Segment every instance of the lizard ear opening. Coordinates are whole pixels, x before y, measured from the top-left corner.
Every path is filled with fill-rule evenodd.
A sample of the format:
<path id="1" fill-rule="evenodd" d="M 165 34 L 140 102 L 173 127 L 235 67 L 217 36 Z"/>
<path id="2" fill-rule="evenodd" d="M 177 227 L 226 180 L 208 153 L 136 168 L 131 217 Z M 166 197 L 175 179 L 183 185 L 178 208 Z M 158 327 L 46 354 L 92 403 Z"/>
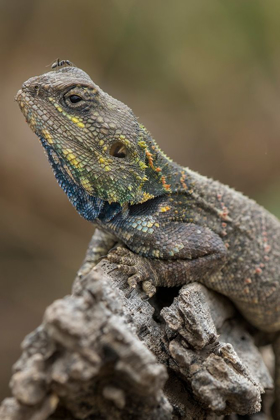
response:
<path id="1" fill-rule="evenodd" d="M 110 152 L 110 156 L 111 155 L 118 158 L 125 158 L 127 155 L 127 150 L 124 144 L 118 141 L 111 146 Z"/>

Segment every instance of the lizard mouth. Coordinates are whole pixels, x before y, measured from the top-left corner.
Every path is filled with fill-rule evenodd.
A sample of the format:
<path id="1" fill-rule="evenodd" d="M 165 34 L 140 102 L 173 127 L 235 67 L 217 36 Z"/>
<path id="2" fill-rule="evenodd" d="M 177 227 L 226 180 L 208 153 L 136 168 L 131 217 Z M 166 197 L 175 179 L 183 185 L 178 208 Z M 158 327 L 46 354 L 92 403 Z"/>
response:
<path id="1" fill-rule="evenodd" d="M 22 94 L 22 90 L 20 89 L 17 93 L 15 97 L 15 101 L 19 102 Z"/>
<path id="2" fill-rule="evenodd" d="M 16 93 L 15 100 L 18 103 L 19 107 L 32 131 L 39 136 L 40 134 L 41 133 L 37 130 L 41 127 L 38 124 L 38 119 L 36 115 L 36 109 L 34 110 L 33 104 L 34 106 L 32 95 L 27 91 L 23 88 Z"/>
<path id="3" fill-rule="evenodd" d="M 27 106 L 28 104 L 27 96 L 21 88 L 17 93 L 15 97 L 15 100 L 18 104 L 22 112 L 27 119 L 28 117 L 28 109 L 29 107 Z"/>
<path id="4" fill-rule="evenodd" d="M 23 111 L 25 107 L 24 95 L 22 89 L 20 89 L 17 93 L 15 97 L 15 101 L 17 102 L 21 110 Z"/>

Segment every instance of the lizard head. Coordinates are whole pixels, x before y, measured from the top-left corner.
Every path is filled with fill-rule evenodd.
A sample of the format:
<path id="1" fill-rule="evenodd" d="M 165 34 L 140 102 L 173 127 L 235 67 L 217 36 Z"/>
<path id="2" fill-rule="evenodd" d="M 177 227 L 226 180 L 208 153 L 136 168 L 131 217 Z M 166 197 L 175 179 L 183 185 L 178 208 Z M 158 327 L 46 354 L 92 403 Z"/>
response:
<path id="1" fill-rule="evenodd" d="M 71 65 L 68 61 L 64 61 L 67 65 L 56 69 L 40 76 L 31 78 L 24 83 L 21 89 L 17 94 L 16 99 L 30 127 L 41 140 L 57 178 L 72 202 L 71 197 L 79 191 L 88 197 L 92 197 L 112 203 L 124 204 L 145 201 L 143 186 L 147 179 L 145 172 L 145 151 L 141 145 L 141 137 L 143 130 L 132 111 L 125 105 L 102 91 L 90 78 L 85 72 Z"/>

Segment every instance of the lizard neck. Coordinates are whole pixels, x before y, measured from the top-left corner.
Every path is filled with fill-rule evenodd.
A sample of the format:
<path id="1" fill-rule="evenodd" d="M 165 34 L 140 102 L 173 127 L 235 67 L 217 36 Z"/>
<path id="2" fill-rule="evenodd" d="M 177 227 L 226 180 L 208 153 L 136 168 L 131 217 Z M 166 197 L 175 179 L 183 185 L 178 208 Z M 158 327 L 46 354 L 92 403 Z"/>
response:
<path id="1" fill-rule="evenodd" d="M 189 170 L 172 161 L 159 147 L 148 131 L 146 130 L 144 126 L 141 126 L 142 132 L 138 144 L 145 149 L 146 157 L 146 162 L 147 167 L 146 172 L 146 176 L 148 179 L 142 187 L 143 193 L 143 202 L 154 197 L 169 193 L 184 192 L 191 192 L 193 187 L 193 178 Z"/>

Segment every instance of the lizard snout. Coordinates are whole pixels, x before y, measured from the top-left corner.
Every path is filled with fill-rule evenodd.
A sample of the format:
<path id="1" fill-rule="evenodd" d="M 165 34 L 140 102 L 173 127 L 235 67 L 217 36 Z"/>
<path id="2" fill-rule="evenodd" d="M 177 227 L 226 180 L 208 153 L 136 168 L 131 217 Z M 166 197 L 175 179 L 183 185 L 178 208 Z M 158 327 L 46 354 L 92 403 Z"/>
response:
<path id="1" fill-rule="evenodd" d="M 43 95 L 48 90 L 50 86 L 47 79 L 42 81 L 42 78 L 36 76 L 31 78 L 24 82 L 21 88 L 22 94 L 26 94 L 35 97 Z M 16 97 L 20 94 L 20 90 Z"/>
<path id="2" fill-rule="evenodd" d="M 41 88 L 40 84 L 38 82 L 38 78 L 36 77 L 28 79 L 26 82 L 23 83 L 21 91 L 28 93 L 27 92 L 33 96 L 38 96 L 40 92 Z"/>

